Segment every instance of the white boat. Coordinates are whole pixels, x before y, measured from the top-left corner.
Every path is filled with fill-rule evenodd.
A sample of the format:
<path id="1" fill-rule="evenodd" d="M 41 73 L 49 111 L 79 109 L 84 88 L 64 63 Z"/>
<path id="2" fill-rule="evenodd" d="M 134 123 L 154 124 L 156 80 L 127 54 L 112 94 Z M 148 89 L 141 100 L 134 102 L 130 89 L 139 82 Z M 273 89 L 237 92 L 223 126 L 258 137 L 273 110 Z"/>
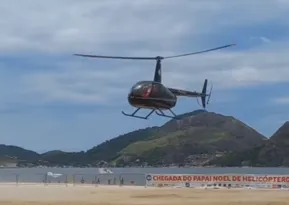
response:
<path id="1" fill-rule="evenodd" d="M 62 176 L 63 174 L 56 173 L 48 172 L 47 171 L 47 176 L 52 176 L 50 177 L 56 178 Z"/>
<path id="2" fill-rule="evenodd" d="M 99 168 L 98 170 L 100 174 L 113 174 L 113 173 L 110 169 L 106 168 Z"/>

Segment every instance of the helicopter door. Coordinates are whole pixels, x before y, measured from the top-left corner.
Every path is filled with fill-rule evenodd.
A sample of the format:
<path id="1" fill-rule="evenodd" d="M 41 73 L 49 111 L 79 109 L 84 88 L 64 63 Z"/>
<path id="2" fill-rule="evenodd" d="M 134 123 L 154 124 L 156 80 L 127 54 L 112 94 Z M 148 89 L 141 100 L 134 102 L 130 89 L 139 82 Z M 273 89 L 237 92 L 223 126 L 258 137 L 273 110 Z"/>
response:
<path id="1" fill-rule="evenodd" d="M 150 96 L 154 98 L 157 98 L 161 96 L 162 92 L 162 88 L 160 84 L 153 84 L 152 86 L 151 95 Z"/>

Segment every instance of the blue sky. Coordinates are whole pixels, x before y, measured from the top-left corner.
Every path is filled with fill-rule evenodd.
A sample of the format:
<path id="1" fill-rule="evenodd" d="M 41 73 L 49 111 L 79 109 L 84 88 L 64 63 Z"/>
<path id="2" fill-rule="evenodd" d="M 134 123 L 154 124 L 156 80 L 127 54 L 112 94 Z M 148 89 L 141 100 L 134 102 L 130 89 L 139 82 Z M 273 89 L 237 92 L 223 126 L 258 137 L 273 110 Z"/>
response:
<path id="1" fill-rule="evenodd" d="M 279 0 L 253 1 L 204 0 L 142 0 L 138 1 L 116 0 L 85 0 L 81 1 L 69 0 L 58 1 L 54 0 L 46 1 L 29 0 L 23 1 L 10 0 L 0 4 L 0 135 L 1 143 L 16 145 L 42 152 L 54 149 L 69 151 L 85 150 L 106 140 L 131 131 L 149 126 L 161 125 L 168 120 L 154 115 L 148 121 L 128 118 L 122 115 L 120 111 L 132 112 L 133 108 L 127 103 L 127 93 L 132 85 L 139 80 L 149 80 L 153 78 L 155 61 L 112 61 L 74 57 L 72 53 L 86 53 L 104 55 L 121 55 L 144 56 L 169 55 L 197 51 L 236 42 L 238 46 L 201 55 L 163 61 L 163 83 L 171 87 L 200 91 L 205 77 L 214 83 L 213 95 L 208 110 L 214 112 L 236 117 L 266 136 L 271 136 L 285 121 L 289 120 L 289 94 L 287 90 L 289 83 L 289 24 L 286 20 L 289 12 L 289 1 Z M 200 108 L 195 99 L 180 98 L 174 112 L 179 114 Z"/>

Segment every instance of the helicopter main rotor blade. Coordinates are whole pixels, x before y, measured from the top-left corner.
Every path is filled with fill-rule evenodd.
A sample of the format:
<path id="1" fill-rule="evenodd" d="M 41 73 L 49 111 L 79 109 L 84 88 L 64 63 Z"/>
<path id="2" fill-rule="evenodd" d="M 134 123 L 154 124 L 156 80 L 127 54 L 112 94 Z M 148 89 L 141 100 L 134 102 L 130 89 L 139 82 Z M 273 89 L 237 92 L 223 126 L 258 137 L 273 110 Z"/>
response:
<path id="1" fill-rule="evenodd" d="M 237 44 L 230 44 L 223 46 L 214 48 L 201 51 L 197 52 L 189 53 L 178 55 L 164 57 L 160 56 L 152 57 L 134 57 L 116 56 L 110 56 L 96 55 L 78 54 L 73 54 L 76 56 L 86 57 L 95 58 L 99 58 L 116 59 L 122 59 L 139 60 L 161 60 L 165 59 L 181 57 L 186 56 L 198 54 L 204 53 L 208 52 L 225 48 L 230 47 L 235 45 Z"/>
<path id="2" fill-rule="evenodd" d="M 76 56 L 86 57 L 97 58 L 101 58 L 116 59 L 123 59 L 138 60 L 155 60 L 158 58 L 154 57 L 132 57 L 116 56 L 108 56 L 94 55 L 78 54 L 73 54 Z"/>
<path id="3" fill-rule="evenodd" d="M 198 54 L 209 52 L 216 50 L 218 50 L 229 47 L 237 45 L 235 44 L 229 44 L 227 45 L 214 48 L 201 51 L 197 52 L 183 54 L 171 56 L 163 57 L 165 59 L 174 58 L 186 56 Z"/>

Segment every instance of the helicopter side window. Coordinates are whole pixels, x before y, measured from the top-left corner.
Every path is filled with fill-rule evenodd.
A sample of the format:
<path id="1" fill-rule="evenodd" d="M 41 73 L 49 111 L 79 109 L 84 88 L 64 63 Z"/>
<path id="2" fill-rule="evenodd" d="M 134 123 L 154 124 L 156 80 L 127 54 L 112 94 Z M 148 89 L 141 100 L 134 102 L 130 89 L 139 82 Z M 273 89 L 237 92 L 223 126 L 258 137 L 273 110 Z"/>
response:
<path id="1" fill-rule="evenodd" d="M 152 87 L 151 96 L 154 97 L 158 97 L 163 94 L 163 87 L 159 84 L 153 84 Z"/>
<path id="2" fill-rule="evenodd" d="M 158 89 L 156 85 L 157 84 L 153 84 L 152 86 L 151 93 L 151 97 L 155 97 L 157 95 Z"/>
<path id="3" fill-rule="evenodd" d="M 140 84 L 136 89 L 136 90 L 139 94 L 140 95 L 144 97 L 149 97 L 151 92 L 152 86 L 150 83 L 145 83 L 147 84 Z"/>
<path id="4" fill-rule="evenodd" d="M 163 97 L 166 98 L 170 98 L 174 97 L 169 91 L 168 93 L 168 89 L 162 85 L 160 83 L 158 86 L 159 92 L 158 90 L 158 95 Z"/>
<path id="5" fill-rule="evenodd" d="M 144 85 L 143 88 L 143 97 L 149 97 L 152 90 L 152 85 L 150 84 L 146 85 Z"/>

